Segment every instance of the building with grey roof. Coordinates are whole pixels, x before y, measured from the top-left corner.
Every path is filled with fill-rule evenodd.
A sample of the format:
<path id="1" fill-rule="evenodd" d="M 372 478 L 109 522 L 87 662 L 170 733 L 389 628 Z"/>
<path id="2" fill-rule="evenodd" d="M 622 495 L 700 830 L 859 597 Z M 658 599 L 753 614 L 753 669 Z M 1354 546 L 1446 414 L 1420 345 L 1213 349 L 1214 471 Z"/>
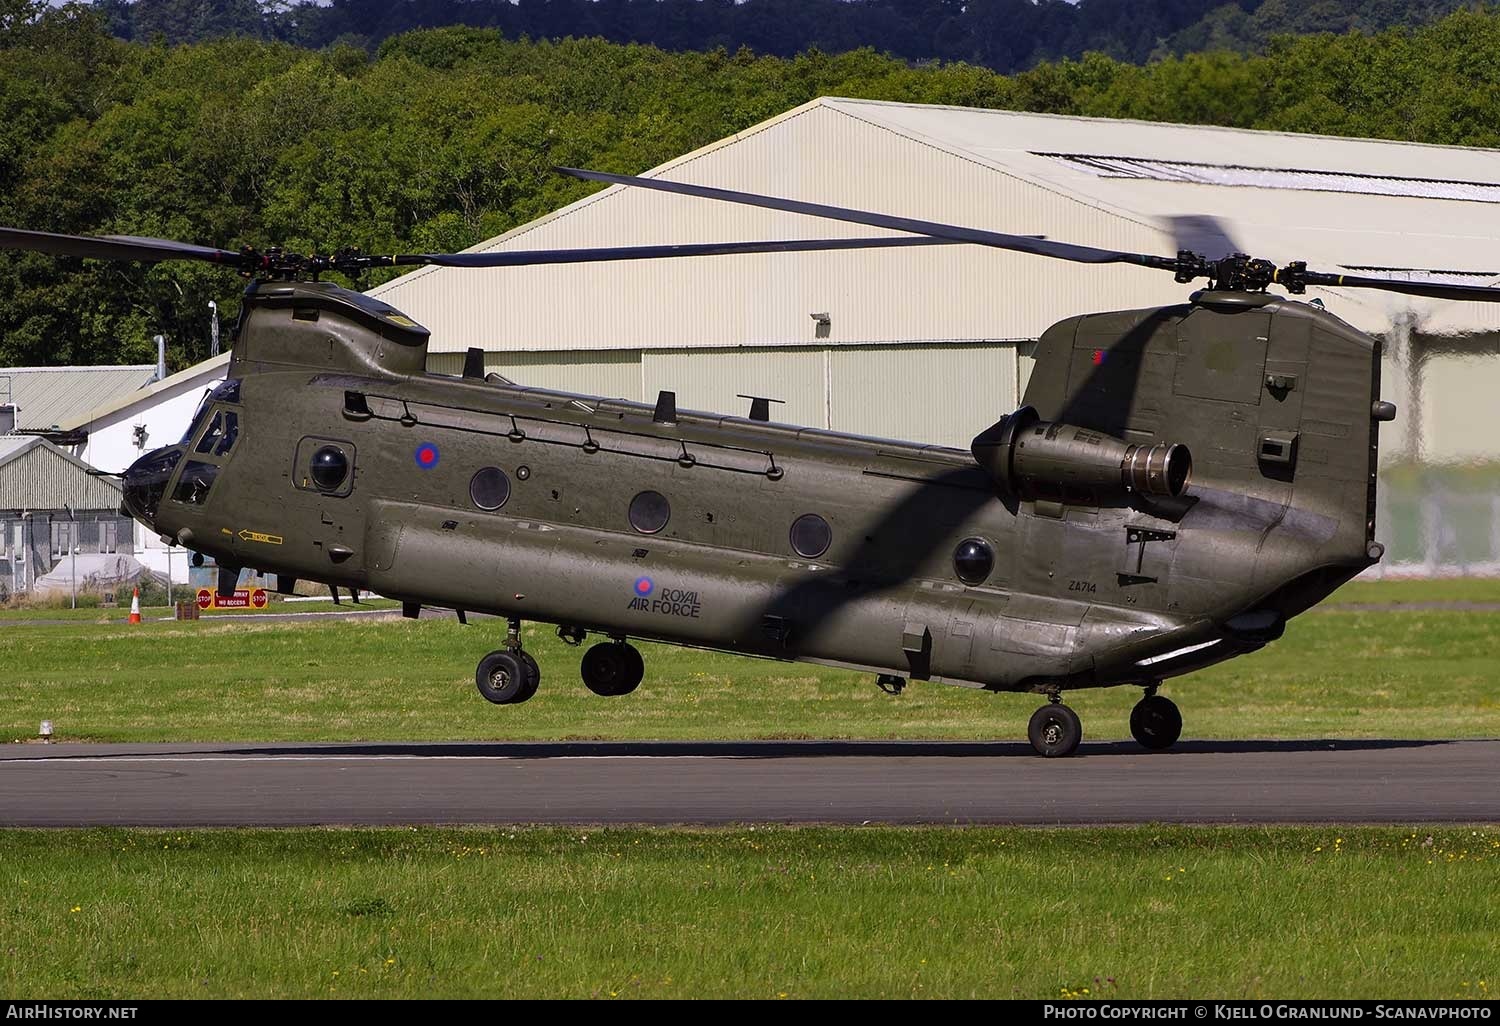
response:
<path id="1" fill-rule="evenodd" d="M 120 513 L 121 487 L 114 479 L 90 474 L 88 465 L 41 436 L 0 435 L 0 600 L 28 591 L 36 579 L 48 573 L 70 554 L 131 554 L 134 549 L 132 520 Z"/>
<path id="2" fill-rule="evenodd" d="M 95 408 L 135 392 L 157 379 L 157 368 L 153 365 L 123 365 L 119 366 L 77 366 L 0 368 L 0 434 L 48 432 Z"/>

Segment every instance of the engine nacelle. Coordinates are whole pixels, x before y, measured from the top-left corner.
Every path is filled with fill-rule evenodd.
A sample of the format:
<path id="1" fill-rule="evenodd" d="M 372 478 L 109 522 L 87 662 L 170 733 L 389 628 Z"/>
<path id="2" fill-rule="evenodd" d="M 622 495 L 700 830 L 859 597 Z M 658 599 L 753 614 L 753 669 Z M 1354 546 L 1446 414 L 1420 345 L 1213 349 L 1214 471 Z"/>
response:
<path id="1" fill-rule="evenodd" d="M 1161 442 L 1150 445 L 1133 444 L 1095 430 L 1061 423 L 1041 421 L 1034 407 L 1024 406 L 975 437 L 970 447 L 975 459 L 990 475 L 1003 498 L 1106 502 L 1122 500 L 1133 494 L 1174 498 L 1184 493 L 1191 476 L 1191 457 L 1186 445 Z"/>

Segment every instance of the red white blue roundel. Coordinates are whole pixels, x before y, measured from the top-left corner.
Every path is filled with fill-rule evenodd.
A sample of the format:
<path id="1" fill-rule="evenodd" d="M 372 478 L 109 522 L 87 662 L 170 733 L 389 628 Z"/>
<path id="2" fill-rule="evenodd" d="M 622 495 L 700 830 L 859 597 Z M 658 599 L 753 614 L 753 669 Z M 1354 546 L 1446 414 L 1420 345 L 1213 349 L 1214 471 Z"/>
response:
<path id="1" fill-rule="evenodd" d="M 642 576 L 635 581 L 634 586 L 634 591 L 637 596 L 646 597 L 650 595 L 654 588 L 654 584 L 650 577 Z"/>
<path id="2" fill-rule="evenodd" d="M 431 469 L 438 464 L 440 456 L 438 448 L 434 443 L 424 442 L 417 447 L 414 452 L 414 457 L 418 466 L 423 469 Z"/>

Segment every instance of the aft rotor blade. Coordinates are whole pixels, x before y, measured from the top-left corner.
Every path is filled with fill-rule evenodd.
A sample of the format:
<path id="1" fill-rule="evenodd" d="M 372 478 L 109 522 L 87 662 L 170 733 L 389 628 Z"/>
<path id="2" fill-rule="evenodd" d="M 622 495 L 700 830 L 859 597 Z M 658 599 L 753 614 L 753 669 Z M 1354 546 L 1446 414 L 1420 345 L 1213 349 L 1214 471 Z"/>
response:
<path id="1" fill-rule="evenodd" d="M 1500 289 L 1486 286 L 1451 283 L 1406 281 L 1365 276 L 1332 274 L 1320 272 L 1304 272 L 1300 277 L 1304 284 L 1329 287 L 1374 289 L 1428 298 L 1463 301 L 1500 302 Z"/>
<path id="2" fill-rule="evenodd" d="M 742 254 L 803 252 L 959 244 L 957 240 L 918 235 L 843 239 L 791 240 L 571 249 L 449 254 L 424 254 L 393 257 L 393 265 L 430 264 L 449 267 L 484 268 Z"/>
<path id="3" fill-rule="evenodd" d="M 0 248 L 93 259 L 156 262 L 182 259 L 203 261 L 237 266 L 244 263 L 244 256 L 240 253 L 155 238 L 123 236 L 77 236 L 0 227 Z"/>
<path id="4" fill-rule="evenodd" d="M 618 175 L 582 169 L 558 167 L 560 173 L 581 179 L 643 188 L 848 222 L 1059 259 L 1091 264 L 1126 263 L 1173 271 L 1179 266 L 1176 258 L 1109 250 L 853 209 L 658 179 Z"/>

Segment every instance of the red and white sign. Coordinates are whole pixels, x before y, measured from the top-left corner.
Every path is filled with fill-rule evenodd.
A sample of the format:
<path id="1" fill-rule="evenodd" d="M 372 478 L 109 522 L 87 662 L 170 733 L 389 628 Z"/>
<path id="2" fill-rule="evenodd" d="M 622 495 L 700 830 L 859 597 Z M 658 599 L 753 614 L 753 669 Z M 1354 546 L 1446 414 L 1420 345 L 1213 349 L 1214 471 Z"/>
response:
<path id="1" fill-rule="evenodd" d="M 222 596 L 213 590 L 201 587 L 197 592 L 197 603 L 200 609 L 218 609 L 245 608 L 264 609 L 269 601 L 267 593 L 263 588 L 249 589 L 237 589 L 232 596 Z"/>

